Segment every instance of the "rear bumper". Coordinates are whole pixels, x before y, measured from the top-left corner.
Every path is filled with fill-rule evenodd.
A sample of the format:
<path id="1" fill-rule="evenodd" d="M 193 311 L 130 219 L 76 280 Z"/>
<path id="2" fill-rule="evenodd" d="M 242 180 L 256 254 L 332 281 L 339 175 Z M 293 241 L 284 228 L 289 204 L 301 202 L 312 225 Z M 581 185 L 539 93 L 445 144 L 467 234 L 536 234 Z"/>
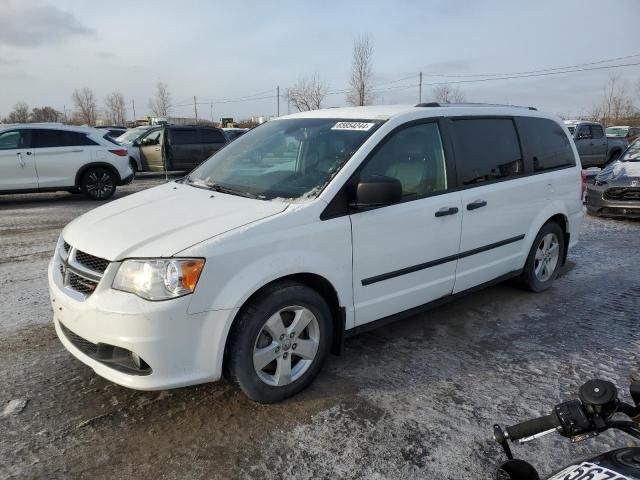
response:
<path id="1" fill-rule="evenodd" d="M 121 178 L 119 183 L 117 184 L 120 186 L 128 184 L 132 182 L 134 178 L 135 175 L 132 171 L 130 174 L 123 178 Z"/>

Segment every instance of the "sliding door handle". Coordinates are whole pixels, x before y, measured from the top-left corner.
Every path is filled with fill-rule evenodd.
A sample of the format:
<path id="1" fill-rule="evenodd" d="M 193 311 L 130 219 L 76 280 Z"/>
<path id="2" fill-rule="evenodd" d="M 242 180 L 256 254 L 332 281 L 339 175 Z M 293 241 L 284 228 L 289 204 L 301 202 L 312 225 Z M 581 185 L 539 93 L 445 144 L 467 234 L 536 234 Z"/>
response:
<path id="1" fill-rule="evenodd" d="M 481 208 L 487 205 L 487 202 L 483 200 L 477 200 L 473 202 L 468 204 L 467 205 L 466 207 L 469 211 Z"/>
<path id="2" fill-rule="evenodd" d="M 458 209 L 457 207 L 442 207 L 442 208 L 435 212 L 435 217 L 440 217 L 457 214 L 459 210 Z"/>

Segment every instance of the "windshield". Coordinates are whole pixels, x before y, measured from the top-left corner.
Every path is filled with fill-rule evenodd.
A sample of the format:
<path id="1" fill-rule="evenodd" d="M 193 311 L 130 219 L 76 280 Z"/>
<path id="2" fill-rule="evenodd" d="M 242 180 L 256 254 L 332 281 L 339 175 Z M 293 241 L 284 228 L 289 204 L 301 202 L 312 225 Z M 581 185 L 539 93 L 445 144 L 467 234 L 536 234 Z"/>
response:
<path id="1" fill-rule="evenodd" d="M 640 141 L 636 141 L 630 145 L 620 158 L 621 161 L 640 161 Z"/>
<path id="2" fill-rule="evenodd" d="M 144 127 L 139 127 L 128 130 L 124 133 L 115 139 L 119 144 L 128 143 L 132 143 L 136 139 L 140 137 L 143 133 L 147 131 L 151 127 L 142 126 Z"/>
<path id="3" fill-rule="evenodd" d="M 191 173 L 184 181 L 188 184 L 267 200 L 280 199 L 314 198 L 382 122 L 381 121 L 363 120 L 343 121 L 339 119 L 306 118 L 298 119 L 274 120 L 248 132 L 226 146 Z"/>
<path id="4" fill-rule="evenodd" d="M 606 135 L 615 136 L 626 136 L 629 129 L 625 128 L 611 127 L 606 129 Z"/>

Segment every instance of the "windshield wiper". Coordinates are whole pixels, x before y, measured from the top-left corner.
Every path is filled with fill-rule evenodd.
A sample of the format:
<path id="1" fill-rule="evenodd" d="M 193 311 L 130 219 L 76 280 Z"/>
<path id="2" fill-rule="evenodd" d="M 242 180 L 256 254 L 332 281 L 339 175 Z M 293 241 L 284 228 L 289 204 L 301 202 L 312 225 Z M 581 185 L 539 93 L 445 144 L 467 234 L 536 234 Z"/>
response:
<path id="1" fill-rule="evenodd" d="M 212 190 L 221 193 L 235 195 L 247 198 L 256 199 L 262 198 L 249 192 L 242 191 L 215 183 L 211 182 L 203 182 L 197 181 L 188 176 L 185 179 L 187 184 L 200 188 L 204 188 Z"/>

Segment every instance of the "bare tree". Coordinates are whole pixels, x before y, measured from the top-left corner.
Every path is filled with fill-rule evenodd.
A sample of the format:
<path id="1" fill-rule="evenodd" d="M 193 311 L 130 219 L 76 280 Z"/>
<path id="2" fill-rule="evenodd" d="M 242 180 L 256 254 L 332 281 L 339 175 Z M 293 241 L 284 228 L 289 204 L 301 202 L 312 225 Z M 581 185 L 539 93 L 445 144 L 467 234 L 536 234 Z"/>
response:
<path id="1" fill-rule="evenodd" d="M 171 109 L 171 95 L 168 89 L 168 85 L 165 83 L 159 82 L 156 87 L 157 89 L 155 97 L 149 100 L 149 108 L 155 117 L 160 117 L 164 118 L 168 117 Z"/>
<path id="2" fill-rule="evenodd" d="M 460 103 L 465 101 L 465 97 L 462 91 L 458 87 L 454 87 L 445 84 L 434 87 L 432 95 L 435 101 L 441 103 Z"/>
<path id="3" fill-rule="evenodd" d="M 288 90 L 288 98 L 292 105 L 299 111 L 306 111 L 320 109 L 322 102 L 326 96 L 328 91 L 327 85 L 322 81 L 317 73 L 310 77 L 301 78 L 296 85 Z"/>
<path id="4" fill-rule="evenodd" d="M 97 114 L 97 106 L 94 92 L 85 86 L 81 90 L 75 89 L 72 95 L 72 101 L 78 112 L 79 119 L 83 122 L 91 126 L 95 125 Z"/>
<path id="5" fill-rule="evenodd" d="M 24 102 L 19 102 L 14 105 L 13 109 L 5 119 L 7 123 L 25 123 L 29 122 L 29 106 Z"/>
<path id="6" fill-rule="evenodd" d="M 30 115 L 30 122 L 59 122 L 62 118 L 62 113 L 49 106 L 47 106 L 40 108 L 33 108 L 33 109 Z"/>
<path id="7" fill-rule="evenodd" d="M 347 100 L 351 105 L 360 106 L 371 104 L 374 98 L 373 85 L 373 47 L 368 35 L 365 34 L 360 36 L 354 41 L 353 48 L 353 56 L 350 81 L 350 91 L 347 96 Z"/>
<path id="8" fill-rule="evenodd" d="M 122 93 L 115 91 L 110 94 L 104 99 L 106 116 L 113 125 L 124 125 L 126 122 L 126 106 L 125 99 Z"/>
<path id="9" fill-rule="evenodd" d="M 620 121 L 633 116 L 634 112 L 633 103 L 631 97 L 628 93 L 626 84 L 619 73 L 611 73 L 607 82 L 603 87 L 603 93 L 601 103 L 593 106 L 590 116 L 592 119 L 600 121 L 606 125 L 612 125 L 620 123 Z"/>

